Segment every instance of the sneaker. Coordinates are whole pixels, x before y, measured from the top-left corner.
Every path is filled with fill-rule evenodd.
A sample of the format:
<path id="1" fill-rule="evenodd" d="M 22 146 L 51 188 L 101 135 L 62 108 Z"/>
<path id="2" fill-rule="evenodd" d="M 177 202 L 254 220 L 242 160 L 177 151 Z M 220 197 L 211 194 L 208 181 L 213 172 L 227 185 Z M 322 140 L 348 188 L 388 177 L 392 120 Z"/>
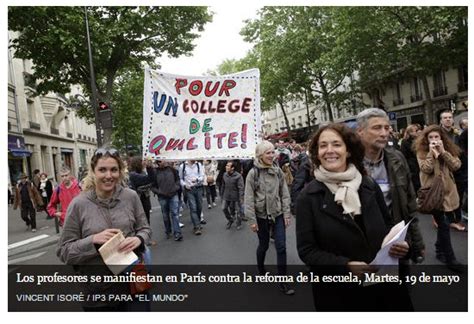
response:
<path id="1" fill-rule="evenodd" d="M 211 209 L 212 208 L 210 204 L 208 204 L 208 209 Z"/>
<path id="2" fill-rule="evenodd" d="M 202 233 L 201 228 L 197 227 L 195 227 L 193 233 L 194 231 L 194 235 L 201 235 Z"/>
<path id="3" fill-rule="evenodd" d="M 201 219 L 200 224 L 203 224 L 204 225 L 208 223 L 203 219 Z"/>
<path id="4" fill-rule="evenodd" d="M 166 239 L 169 239 L 171 237 L 171 233 L 165 233 L 166 237 Z"/>
<path id="5" fill-rule="evenodd" d="M 179 235 L 175 236 L 174 240 L 177 241 L 182 241 L 183 240 L 183 236 L 182 235 Z"/>
<path id="6" fill-rule="evenodd" d="M 279 283 L 279 289 L 283 294 L 288 295 L 294 295 L 295 293 L 296 292 L 287 285 L 289 284 L 283 283 Z"/>
<path id="7" fill-rule="evenodd" d="M 228 221 L 227 226 L 226 224 L 226 229 L 230 229 L 233 223 L 233 221 Z"/>
<path id="8" fill-rule="evenodd" d="M 240 230 L 242 227 L 241 223 L 240 225 L 239 223 L 236 228 L 238 230 Z"/>
<path id="9" fill-rule="evenodd" d="M 212 204 L 215 208 L 217 205 L 214 201 Z"/>
<path id="10" fill-rule="evenodd" d="M 30 231 L 35 232 L 37 231 L 36 228 L 34 228 Z"/>
<path id="11" fill-rule="evenodd" d="M 249 219 L 245 216 L 243 216 L 241 217 L 242 221 L 248 221 Z"/>
<path id="12" fill-rule="evenodd" d="M 182 228 L 185 226 L 183 223 L 179 223 L 179 227 Z"/>

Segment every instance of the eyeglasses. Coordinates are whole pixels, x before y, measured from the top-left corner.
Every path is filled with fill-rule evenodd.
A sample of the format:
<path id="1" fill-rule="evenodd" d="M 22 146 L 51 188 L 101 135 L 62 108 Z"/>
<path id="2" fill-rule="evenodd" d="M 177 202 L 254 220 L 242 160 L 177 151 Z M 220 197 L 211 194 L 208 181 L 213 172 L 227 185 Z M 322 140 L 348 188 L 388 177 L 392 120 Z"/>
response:
<path id="1" fill-rule="evenodd" d="M 113 156 L 115 157 L 119 157 L 119 151 L 113 148 L 100 148 L 95 151 L 94 156 L 99 157 L 105 155 Z"/>

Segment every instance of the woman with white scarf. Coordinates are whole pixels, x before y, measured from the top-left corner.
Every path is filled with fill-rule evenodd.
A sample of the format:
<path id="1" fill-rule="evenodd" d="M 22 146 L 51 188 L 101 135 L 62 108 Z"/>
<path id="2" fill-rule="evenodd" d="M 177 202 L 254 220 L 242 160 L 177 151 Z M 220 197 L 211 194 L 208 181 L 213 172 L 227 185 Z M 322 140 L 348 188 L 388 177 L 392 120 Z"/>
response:
<path id="1" fill-rule="evenodd" d="M 365 273 L 369 274 L 378 271 L 374 266 L 369 265 L 380 248 L 383 240 L 389 229 L 389 215 L 381 190 L 374 180 L 367 176 L 363 166 L 364 148 L 356 134 L 343 124 L 331 124 L 320 129 L 312 139 L 309 148 L 310 158 L 314 166 L 314 179 L 298 196 L 296 216 L 296 227 L 297 247 L 299 256 L 315 275 L 323 276 L 350 275 L 350 278 L 364 278 Z M 397 291 L 398 287 L 394 287 L 395 294 L 386 284 L 363 287 L 356 283 L 330 283 L 313 283 L 313 294 L 316 311 L 412 310 L 410 298 L 405 291 Z M 408 246 L 405 241 L 394 245 L 389 253 L 392 257 L 401 258 L 407 254 Z"/>

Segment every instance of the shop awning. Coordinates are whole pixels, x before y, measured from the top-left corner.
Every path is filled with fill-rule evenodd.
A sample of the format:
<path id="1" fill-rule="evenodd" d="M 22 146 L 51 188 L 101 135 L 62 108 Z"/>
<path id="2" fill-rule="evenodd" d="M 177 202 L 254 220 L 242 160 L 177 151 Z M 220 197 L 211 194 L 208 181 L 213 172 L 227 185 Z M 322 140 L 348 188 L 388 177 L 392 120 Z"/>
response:
<path id="1" fill-rule="evenodd" d="M 9 151 L 13 156 L 18 157 L 27 157 L 31 156 L 31 152 L 25 149 L 21 149 L 10 148 Z"/>

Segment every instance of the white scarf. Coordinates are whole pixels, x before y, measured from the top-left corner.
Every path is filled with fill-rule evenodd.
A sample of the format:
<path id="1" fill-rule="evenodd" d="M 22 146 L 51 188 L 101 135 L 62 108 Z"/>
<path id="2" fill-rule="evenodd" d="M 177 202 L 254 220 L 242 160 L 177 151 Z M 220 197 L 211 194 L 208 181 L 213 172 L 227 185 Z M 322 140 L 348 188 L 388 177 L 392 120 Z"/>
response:
<path id="1" fill-rule="evenodd" d="M 321 165 L 314 171 L 314 175 L 317 180 L 324 183 L 335 196 L 335 202 L 343 206 L 344 214 L 348 214 L 352 216 L 361 214 L 361 205 L 359 197 L 358 190 L 362 181 L 362 176 L 355 166 L 353 164 L 349 164 L 347 170 L 343 172 L 331 172 L 324 169 Z"/>

